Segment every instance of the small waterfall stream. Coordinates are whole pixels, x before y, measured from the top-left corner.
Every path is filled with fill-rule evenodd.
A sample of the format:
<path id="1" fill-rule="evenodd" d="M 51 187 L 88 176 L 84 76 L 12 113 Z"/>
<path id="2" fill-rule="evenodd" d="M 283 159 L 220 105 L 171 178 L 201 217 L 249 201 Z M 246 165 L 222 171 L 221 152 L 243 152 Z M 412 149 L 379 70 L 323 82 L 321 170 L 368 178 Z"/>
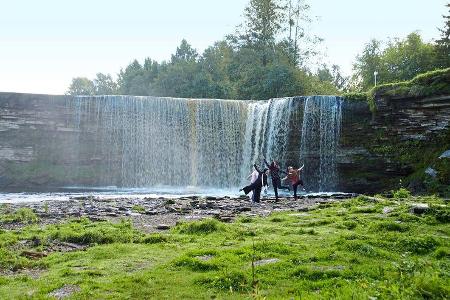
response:
<path id="1" fill-rule="evenodd" d="M 138 187 L 168 186 L 183 187 L 192 186 L 216 188 L 235 188 L 246 182 L 245 177 L 249 174 L 253 163 L 262 164 L 262 158 L 279 160 L 285 168 L 288 163 L 297 166 L 304 162 L 306 188 L 310 190 L 331 191 L 337 188 L 336 156 L 340 129 L 340 99 L 330 96 L 320 96 L 273 99 L 266 101 L 251 101 L 124 96 L 79 96 L 70 99 L 68 104 L 75 113 L 73 126 L 78 129 L 78 155 L 81 163 L 94 164 L 98 184 L 103 186 Z"/>

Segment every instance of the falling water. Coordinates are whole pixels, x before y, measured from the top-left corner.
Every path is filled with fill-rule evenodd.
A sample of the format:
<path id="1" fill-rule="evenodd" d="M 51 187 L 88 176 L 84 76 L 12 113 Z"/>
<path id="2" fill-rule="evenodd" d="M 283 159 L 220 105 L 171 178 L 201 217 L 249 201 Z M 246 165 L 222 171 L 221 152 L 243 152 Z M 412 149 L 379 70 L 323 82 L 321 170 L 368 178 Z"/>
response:
<path id="1" fill-rule="evenodd" d="M 314 190 L 325 191 L 332 191 L 336 190 L 338 182 L 337 163 L 336 159 L 340 134 L 341 118 L 341 100 L 334 96 L 312 96 L 306 98 L 304 106 L 304 113 L 301 138 L 300 161 L 305 164 L 304 175 L 305 186 Z"/>
<path id="2" fill-rule="evenodd" d="M 306 188 L 310 190 L 333 191 L 337 185 L 336 158 L 340 127 L 340 100 L 335 97 L 320 96 L 273 99 L 266 101 L 250 101 L 121 96 L 80 96 L 69 99 L 70 109 L 75 109 L 74 126 L 78 131 L 78 160 L 87 165 L 94 165 L 98 185 L 128 187 L 149 187 L 162 186 L 185 187 L 190 186 L 224 188 L 234 188 L 244 183 L 253 163 L 262 164 L 262 158 L 279 160 L 284 168 L 288 163 L 297 166 L 304 162 L 306 166 L 305 173 Z M 299 113 L 304 104 L 303 114 Z"/>
<path id="3" fill-rule="evenodd" d="M 99 184 L 129 187 L 145 187 L 161 185 L 180 186 L 191 186 L 236 187 L 241 177 L 235 166 L 240 164 L 246 113 L 244 102 L 231 100 L 196 100 L 150 97 L 118 96 L 106 96 L 86 97 L 74 97 L 72 106 L 77 110 L 75 118 L 76 126 L 81 130 L 80 139 L 88 132 L 93 136 L 93 144 L 79 140 L 80 157 L 83 157 L 83 151 L 95 154 L 89 159 L 98 165 Z"/>
<path id="4" fill-rule="evenodd" d="M 253 102 L 248 105 L 248 114 L 245 133 L 245 142 L 242 154 L 241 177 L 244 180 L 251 171 L 252 165 L 255 163 L 261 166 L 264 157 L 268 160 L 276 159 L 282 162 L 285 161 L 285 156 L 287 149 L 290 130 L 289 126 L 292 115 L 292 107 L 294 102 L 293 98 L 284 98 L 280 99 L 274 99 L 264 102 Z"/>

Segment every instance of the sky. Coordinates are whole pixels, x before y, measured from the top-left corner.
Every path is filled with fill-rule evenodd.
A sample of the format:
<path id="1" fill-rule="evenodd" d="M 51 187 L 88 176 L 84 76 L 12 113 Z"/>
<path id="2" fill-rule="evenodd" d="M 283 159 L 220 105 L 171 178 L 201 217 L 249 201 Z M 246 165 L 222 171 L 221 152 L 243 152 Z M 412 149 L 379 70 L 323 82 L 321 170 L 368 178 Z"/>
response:
<path id="1" fill-rule="evenodd" d="M 0 92 L 14 92 L 56 94 L 64 94 L 74 77 L 82 76 L 93 79 L 98 72 L 115 75 L 135 58 L 142 62 L 147 57 L 160 61 L 169 59 L 183 38 L 200 52 L 233 31 L 242 21 L 243 11 L 249 0 L 130 0 L 124 1 L 100 0 L 0 0 Z M 356 55 L 362 51 L 365 43 L 374 38 L 386 40 L 390 37 L 403 37 L 414 31 L 419 31 L 426 42 L 439 37 L 438 27 L 444 26 L 442 15 L 448 14 L 445 7 L 447 0 L 309 0 L 313 22 L 308 26 L 311 33 L 325 39 L 317 48 L 324 54 L 321 63 L 338 64 L 346 75 L 350 75 Z"/>

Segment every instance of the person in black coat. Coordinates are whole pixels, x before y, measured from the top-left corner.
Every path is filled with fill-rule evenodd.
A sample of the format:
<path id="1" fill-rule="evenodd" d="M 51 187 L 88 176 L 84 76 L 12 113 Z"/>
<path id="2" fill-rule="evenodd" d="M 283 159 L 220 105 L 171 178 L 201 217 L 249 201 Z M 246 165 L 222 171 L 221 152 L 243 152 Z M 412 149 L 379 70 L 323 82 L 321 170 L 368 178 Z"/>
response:
<path id="1" fill-rule="evenodd" d="M 267 186 L 267 174 L 266 176 L 267 169 L 260 170 L 257 166 L 256 164 L 253 165 L 258 174 L 259 174 L 257 180 L 249 185 L 242 188 L 240 191 L 245 191 L 243 192 L 247 195 L 251 190 L 253 193 L 252 198 L 252 202 L 257 203 L 261 202 L 260 201 L 260 197 L 261 191 L 263 186 Z"/>
<path id="2" fill-rule="evenodd" d="M 269 169 L 272 181 L 272 185 L 274 190 L 276 201 L 278 201 L 278 189 L 285 189 L 290 190 L 289 186 L 282 186 L 281 183 L 280 173 L 283 173 L 287 175 L 288 173 L 280 169 L 279 165 L 278 164 L 274 159 L 270 165 L 264 157 L 264 162 L 268 168 Z"/>

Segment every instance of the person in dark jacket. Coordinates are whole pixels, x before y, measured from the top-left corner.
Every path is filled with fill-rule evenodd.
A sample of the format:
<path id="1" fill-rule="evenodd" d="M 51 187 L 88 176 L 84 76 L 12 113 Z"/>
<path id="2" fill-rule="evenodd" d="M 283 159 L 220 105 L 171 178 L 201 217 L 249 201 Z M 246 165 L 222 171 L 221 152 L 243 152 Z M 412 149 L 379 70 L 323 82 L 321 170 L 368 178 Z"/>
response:
<path id="1" fill-rule="evenodd" d="M 279 165 L 278 164 L 274 159 L 270 165 L 264 157 L 264 162 L 268 168 L 271 176 L 272 184 L 274 190 L 276 201 L 278 201 L 278 189 L 285 189 L 290 190 L 289 186 L 282 186 L 281 183 L 280 173 L 283 173 L 287 175 L 288 173 L 280 169 Z"/>
<path id="2" fill-rule="evenodd" d="M 240 191 L 245 191 L 243 192 L 247 195 L 251 190 L 253 193 L 252 198 L 252 202 L 257 203 L 261 202 L 260 201 L 260 197 L 261 191 L 263 186 L 267 186 L 267 174 L 266 176 L 267 169 L 260 170 L 255 163 L 253 166 L 258 173 L 258 177 L 255 182 L 254 182 L 247 186 L 243 187 Z"/>

